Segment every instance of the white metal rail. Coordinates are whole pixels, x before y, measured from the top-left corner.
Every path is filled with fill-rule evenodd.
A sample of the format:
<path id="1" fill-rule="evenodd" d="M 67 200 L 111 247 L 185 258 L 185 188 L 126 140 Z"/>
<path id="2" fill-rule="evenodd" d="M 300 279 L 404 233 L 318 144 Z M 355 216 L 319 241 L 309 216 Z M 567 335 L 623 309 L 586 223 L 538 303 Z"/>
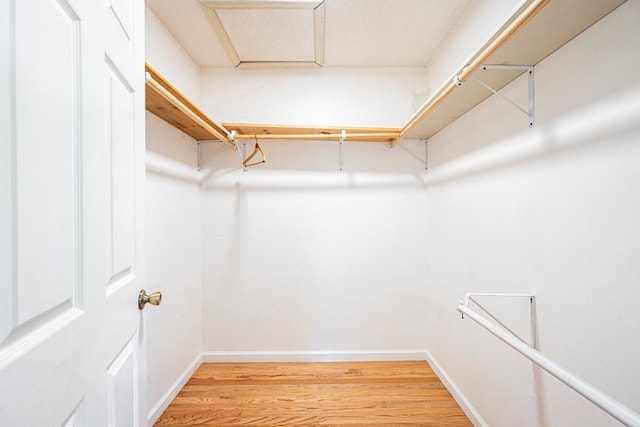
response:
<path id="1" fill-rule="evenodd" d="M 640 415 L 631 409 L 559 365 L 512 334 L 502 327 L 489 321 L 467 306 L 469 302 L 468 295 L 463 302 L 458 303 L 457 310 L 472 319 L 507 344 L 574 390 L 619 421 L 627 426 L 640 427 Z"/>

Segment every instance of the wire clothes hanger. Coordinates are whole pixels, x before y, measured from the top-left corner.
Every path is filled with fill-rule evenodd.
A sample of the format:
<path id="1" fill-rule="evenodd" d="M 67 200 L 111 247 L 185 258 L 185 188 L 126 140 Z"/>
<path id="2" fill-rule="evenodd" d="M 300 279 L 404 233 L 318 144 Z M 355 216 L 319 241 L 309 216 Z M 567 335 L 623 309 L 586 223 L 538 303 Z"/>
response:
<path id="1" fill-rule="evenodd" d="M 256 135 L 255 140 L 256 144 L 254 149 L 252 153 L 245 159 L 243 161 L 243 166 L 245 167 L 249 167 L 261 164 L 266 162 L 266 154 L 261 145 L 260 145 Z M 260 161 L 252 162 L 254 163 L 249 163 L 253 157 L 255 157 L 257 153 L 261 154 L 262 158 Z"/>

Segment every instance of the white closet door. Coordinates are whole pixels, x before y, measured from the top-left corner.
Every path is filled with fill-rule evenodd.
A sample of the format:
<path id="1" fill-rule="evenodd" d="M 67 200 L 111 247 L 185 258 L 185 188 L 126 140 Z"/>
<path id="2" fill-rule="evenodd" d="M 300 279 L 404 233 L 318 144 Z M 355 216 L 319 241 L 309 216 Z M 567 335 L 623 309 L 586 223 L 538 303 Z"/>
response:
<path id="1" fill-rule="evenodd" d="M 146 424 L 143 365 L 144 347 L 139 331 L 143 318 L 137 307 L 137 295 L 144 283 L 139 221 L 142 196 L 144 128 L 143 28 L 143 2 L 136 0 L 90 1 L 83 0 L 0 0 L 0 245 L 0 426 L 130 426 Z"/>

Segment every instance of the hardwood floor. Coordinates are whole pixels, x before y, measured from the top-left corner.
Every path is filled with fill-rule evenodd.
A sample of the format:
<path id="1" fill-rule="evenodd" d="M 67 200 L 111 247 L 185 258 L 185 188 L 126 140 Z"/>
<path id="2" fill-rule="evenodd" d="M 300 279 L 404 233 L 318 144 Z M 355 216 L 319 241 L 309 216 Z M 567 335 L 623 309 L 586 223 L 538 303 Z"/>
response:
<path id="1" fill-rule="evenodd" d="M 186 426 L 190 425 L 223 426 L 352 426 L 471 426 L 470 422 L 426 362 L 410 361 L 406 362 L 363 362 L 204 364 L 199 368 L 157 422 L 155 426 Z"/>

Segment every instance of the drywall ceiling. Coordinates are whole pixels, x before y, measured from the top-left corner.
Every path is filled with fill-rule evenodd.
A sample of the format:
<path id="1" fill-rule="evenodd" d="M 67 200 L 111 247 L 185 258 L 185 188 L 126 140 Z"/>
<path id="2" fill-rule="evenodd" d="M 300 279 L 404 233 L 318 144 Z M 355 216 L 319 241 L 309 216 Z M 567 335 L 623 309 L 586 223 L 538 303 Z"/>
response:
<path id="1" fill-rule="evenodd" d="M 317 66 L 344 67 L 425 66 L 437 48 L 460 17 L 471 0 L 265 0 L 259 1 L 237 0 L 146 0 L 147 5 L 191 57 L 200 67 L 277 66 L 285 63 Z"/>

